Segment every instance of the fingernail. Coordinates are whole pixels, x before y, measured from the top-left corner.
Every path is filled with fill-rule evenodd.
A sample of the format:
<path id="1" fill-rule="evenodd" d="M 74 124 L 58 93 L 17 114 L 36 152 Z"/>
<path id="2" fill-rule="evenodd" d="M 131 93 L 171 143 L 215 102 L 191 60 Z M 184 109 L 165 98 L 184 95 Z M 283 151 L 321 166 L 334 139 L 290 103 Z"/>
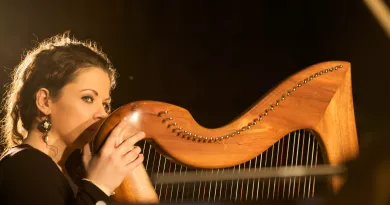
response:
<path id="1" fill-rule="evenodd" d="M 147 136 L 146 135 L 146 133 L 142 131 L 139 133 L 144 136 L 143 137 Z"/>
<path id="2" fill-rule="evenodd" d="M 115 147 L 118 147 L 121 143 L 122 145 L 123 139 L 123 135 L 121 135 L 117 137 Z"/>

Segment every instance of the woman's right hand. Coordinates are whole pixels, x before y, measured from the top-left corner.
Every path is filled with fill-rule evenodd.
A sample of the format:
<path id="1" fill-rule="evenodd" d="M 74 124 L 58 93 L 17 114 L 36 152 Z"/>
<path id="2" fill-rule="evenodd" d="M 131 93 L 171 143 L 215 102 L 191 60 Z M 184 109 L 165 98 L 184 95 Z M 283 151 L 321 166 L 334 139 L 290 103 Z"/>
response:
<path id="1" fill-rule="evenodd" d="M 92 155 L 88 144 L 84 147 L 83 154 L 83 163 L 87 173 L 86 178 L 102 189 L 108 189 L 111 193 L 120 185 L 128 174 L 142 163 L 144 158 L 140 148 L 134 145 L 145 137 L 145 132 L 140 132 L 135 134 L 132 130 L 132 126 L 129 122 L 129 118 L 125 117 L 113 130 L 107 139 L 100 151 L 96 155 Z M 106 190 L 103 190 L 109 195 Z"/>

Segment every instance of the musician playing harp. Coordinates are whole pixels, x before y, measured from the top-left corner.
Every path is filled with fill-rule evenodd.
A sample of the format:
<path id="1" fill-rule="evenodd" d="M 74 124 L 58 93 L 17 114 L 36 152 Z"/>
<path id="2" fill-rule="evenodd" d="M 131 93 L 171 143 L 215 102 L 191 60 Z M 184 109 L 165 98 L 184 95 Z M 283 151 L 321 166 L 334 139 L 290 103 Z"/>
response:
<path id="1" fill-rule="evenodd" d="M 119 201 L 136 203 L 175 202 L 229 201 L 271 199 L 304 199 L 314 197 L 316 188 L 319 182 L 314 175 L 338 175 L 344 171 L 341 165 L 357 156 L 358 147 L 351 87 L 351 71 L 349 63 L 340 61 L 323 62 L 309 67 L 291 76 L 274 88 L 245 112 L 226 125 L 215 129 L 209 129 L 199 125 L 185 109 L 168 103 L 152 101 L 131 102 L 110 113 L 110 92 L 115 86 L 115 71 L 107 57 L 92 44 L 80 42 L 64 35 L 51 38 L 29 53 L 15 70 L 13 81 L 7 93 L 3 133 L 6 149 L 0 164 L 0 198 L 7 204 L 23 204 L 25 199 L 51 204 L 93 204 L 100 200 L 104 201 L 110 198 Z M 338 191 L 344 182 L 340 176 L 332 176 L 329 181 L 334 193 Z M 19 196 L 20 187 L 26 190 L 23 198 Z M 137 145 L 142 145 L 145 159 Z M 72 169 L 67 170 L 65 166 L 69 162 Z M 73 150 L 82 149 L 82 155 Z M 77 171 L 80 164 L 84 172 Z"/>
<path id="2" fill-rule="evenodd" d="M 4 106 L 5 115 L 3 120 L 2 135 L 4 150 L 0 163 L 0 199 L 2 205 L 46 204 L 51 205 L 79 204 L 90 205 L 95 204 L 99 201 L 106 201 L 114 194 L 114 190 L 120 185 L 125 177 L 131 177 L 138 182 L 138 186 L 133 189 L 141 189 L 145 196 L 143 201 L 148 203 L 157 202 L 156 195 L 143 166 L 143 156 L 140 147 L 134 145 L 146 135 L 142 132 L 132 133 L 129 129 L 129 118 L 124 118 L 108 137 L 106 142 L 98 153 L 91 154 L 87 137 L 82 137 L 81 133 L 92 124 L 107 117 L 110 112 L 110 94 L 116 83 L 116 72 L 106 55 L 92 42 L 83 42 L 72 38 L 66 33 L 46 40 L 29 52 L 14 70 L 12 82 L 8 88 Z M 77 183 L 70 178 L 65 165 L 68 156 L 76 149 L 82 149 L 85 174 L 83 179 Z"/>

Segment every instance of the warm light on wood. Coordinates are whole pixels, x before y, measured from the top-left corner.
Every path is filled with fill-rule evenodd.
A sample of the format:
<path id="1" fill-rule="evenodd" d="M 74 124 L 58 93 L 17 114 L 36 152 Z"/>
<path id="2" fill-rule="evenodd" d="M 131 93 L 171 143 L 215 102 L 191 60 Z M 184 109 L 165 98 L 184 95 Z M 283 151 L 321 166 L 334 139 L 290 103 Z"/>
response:
<path id="1" fill-rule="evenodd" d="M 114 111 L 102 124 L 93 141 L 94 152 L 98 151 L 111 130 L 128 114 L 137 112 L 138 118 L 134 122 L 134 132 L 143 131 L 161 153 L 178 163 L 188 166 L 200 168 L 221 168 L 233 166 L 247 161 L 259 155 L 288 133 L 300 129 L 308 129 L 313 131 L 321 146 L 322 151 L 325 155 L 326 163 L 333 165 L 338 165 L 355 158 L 358 153 L 358 145 L 352 94 L 351 75 L 351 68 L 350 63 L 341 61 L 334 61 L 321 63 L 308 67 L 284 80 L 241 115 L 222 127 L 211 129 L 204 127 L 194 120 L 190 113 L 185 109 L 168 103 L 152 101 L 140 101 L 127 104 Z M 139 202 L 148 196 L 140 192 L 134 192 L 135 187 L 139 187 L 137 180 L 143 180 L 150 184 L 148 176 L 142 176 L 143 179 L 135 179 L 129 176 L 117 191 L 120 195 L 114 196 L 129 202 Z M 333 185 L 336 192 L 343 182 L 335 179 Z M 256 120 L 261 115 L 261 120 Z M 148 198 L 143 201 L 151 201 Z"/>

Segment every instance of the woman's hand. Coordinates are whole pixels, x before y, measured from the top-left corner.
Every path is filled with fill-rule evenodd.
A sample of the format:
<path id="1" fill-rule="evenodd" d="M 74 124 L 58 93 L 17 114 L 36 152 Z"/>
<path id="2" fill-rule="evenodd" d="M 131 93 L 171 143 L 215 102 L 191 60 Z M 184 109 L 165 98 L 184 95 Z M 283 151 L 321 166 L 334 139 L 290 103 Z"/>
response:
<path id="1" fill-rule="evenodd" d="M 140 154 L 141 148 L 133 145 L 145 137 L 145 133 L 141 132 L 134 134 L 132 130 L 132 127 L 127 118 L 124 118 L 113 130 L 98 154 L 93 156 L 92 157 L 88 143 L 84 148 L 83 153 L 83 161 L 87 174 L 86 179 L 91 181 L 109 195 L 112 192 L 120 185 L 128 174 L 142 163 L 144 158 L 142 154 Z"/>

